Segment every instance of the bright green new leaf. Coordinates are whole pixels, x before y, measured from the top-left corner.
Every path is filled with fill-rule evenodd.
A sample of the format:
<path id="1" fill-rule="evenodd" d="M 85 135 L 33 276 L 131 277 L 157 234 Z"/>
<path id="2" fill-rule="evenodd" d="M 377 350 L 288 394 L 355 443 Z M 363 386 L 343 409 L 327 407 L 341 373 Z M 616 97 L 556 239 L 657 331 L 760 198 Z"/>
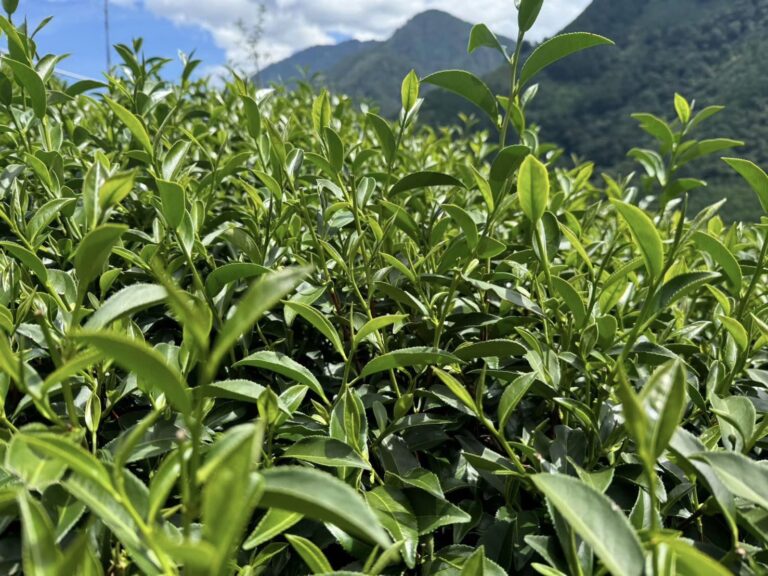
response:
<path id="1" fill-rule="evenodd" d="M 26 64 L 10 58 L 3 58 L 3 60 L 12 70 L 17 81 L 23 87 L 31 101 L 32 108 L 39 119 L 45 117 L 47 110 L 47 94 L 45 84 L 40 75 Z"/>
<path id="2" fill-rule="evenodd" d="M 346 356 L 340 335 L 325 315 L 321 314 L 318 310 L 308 305 L 294 301 L 284 301 L 286 307 L 292 310 L 308 322 L 328 339 L 339 354 L 346 360 Z"/>
<path id="3" fill-rule="evenodd" d="M 89 318 L 84 327 L 90 329 L 97 329 L 102 328 L 116 320 L 153 306 L 163 303 L 167 298 L 168 294 L 164 287 L 153 284 L 136 284 L 126 287 L 113 295 Z"/>
<path id="4" fill-rule="evenodd" d="M 549 175 L 545 165 L 532 155 L 529 155 L 520 166 L 518 180 L 518 197 L 523 211 L 529 220 L 534 224 L 540 220 L 547 208 L 550 188 Z"/>
<path id="5" fill-rule="evenodd" d="M 240 300 L 236 308 L 227 319 L 220 331 L 206 368 L 207 379 L 211 380 L 215 375 L 221 361 L 245 331 L 249 329 L 268 311 L 295 288 L 307 274 L 309 270 L 302 268 L 289 268 L 260 277 Z"/>
<path id="6" fill-rule="evenodd" d="M 538 474 L 530 477 L 534 484 L 547 498 L 552 505 L 565 519 L 573 530 L 592 547 L 595 553 L 609 571 L 616 576 L 639 576 L 643 573 L 644 555 L 640 542 L 628 519 L 613 501 L 587 484 L 575 478 L 558 474 Z"/>
<path id="7" fill-rule="evenodd" d="M 180 412 L 188 414 L 191 408 L 191 400 L 188 387 L 179 371 L 171 366 L 161 354 L 144 343 L 116 333 L 89 331 L 83 331 L 76 334 L 75 339 L 98 350 L 108 357 L 125 370 L 134 372 L 151 386 L 164 393 L 169 403 Z"/>
<path id="8" fill-rule="evenodd" d="M 121 236 L 129 229 L 126 225 L 106 224 L 92 230 L 83 238 L 78 247 L 74 257 L 75 267 L 79 280 L 81 293 L 85 291 L 90 284 L 102 271 L 113 249 L 120 240 Z"/>
<path id="9" fill-rule="evenodd" d="M 378 521 L 360 495 L 352 488 L 331 475 L 307 468 L 283 466 L 266 470 L 262 473 L 266 481 L 265 490 L 258 506 L 266 508 L 276 508 L 303 514 L 307 518 L 336 525 L 344 531 L 365 541 L 385 548 L 389 546 L 390 540 Z"/>
<path id="10" fill-rule="evenodd" d="M 472 73 L 461 70 L 445 70 L 428 75 L 421 82 L 435 85 L 455 93 L 479 107 L 491 120 L 495 125 L 498 121 L 499 111 L 496 99 L 491 91 L 485 83 Z"/>
<path id="11" fill-rule="evenodd" d="M 657 281 L 661 276 L 664 266 L 664 247 L 657 228 L 645 212 L 638 207 L 617 200 L 611 201 L 629 227 L 633 240 L 640 251 L 652 281 Z"/>
<path id="12" fill-rule="evenodd" d="M 404 79 L 401 86 L 401 97 L 402 109 L 406 114 L 412 110 L 416 104 L 419 98 L 420 82 L 415 70 L 411 70 Z"/>
<path id="13" fill-rule="evenodd" d="M 233 366 L 250 366 L 267 370 L 280 374 L 298 383 L 305 385 L 317 394 L 327 403 L 329 403 L 321 384 L 310 370 L 283 354 L 269 351 L 262 351 L 252 354 L 238 362 Z"/>
<path id="14" fill-rule="evenodd" d="M 105 101 L 122 123 L 126 126 L 133 136 L 150 156 L 153 156 L 153 146 L 149 135 L 146 129 L 138 117 L 120 104 L 107 97 L 103 97 Z"/>
<path id="15" fill-rule="evenodd" d="M 527 32 L 532 28 L 539 15 L 543 4 L 543 0 L 521 0 L 519 7 L 518 20 L 518 27 L 521 32 Z"/>
<path id="16" fill-rule="evenodd" d="M 655 460 L 665 449 L 681 421 L 686 408 L 687 401 L 686 386 L 686 374 L 684 366 L 680 360 L 674 360 L 664 364 L 655 371 L 641 393 L 639 397 L 645 411 L 650 429 L 649 447 L 652 451 L 651 457 Z"/>
<path id="17" fill-rule="evenodd" d="M 507 58 L 506 50 L 497 37 L 485 24 L 477 24 L 471 29 L 467 52 L 471 54 L 480 47 L 486 47 L 494 49 L 500 52 L 503 57 Z"/>
<path id="18" fill-rule="evenodd" d="M 370 469 L 370 465 L 363 460 L 349 445 L 336 439 L 320 436 L 309 436 L 296 442 L 286 449 L 282 456 L 286 458 L 291 458 L 327 467 L 348 467 L 366 469 Z"/>
<path id="19" fill-rule="evenodd" d="M 536 75 L 545 68 L 563 58 L 586 49 L 602 45 L 614 45 L 612 41 L 599 35 L 582 32 L 559 34 L 542 43 L 535 49 L 522 68 L 520 76 L 520 84 L 525 85 Z"/>
<path id="20" fill-rule="evenodd" d="M 734 495 L 749 501 L 760 506 L 768 511 L 768 468 L 740 454 L 731 452 L 706 452 L 690 456 L 694 459 L 704 461 L 713 468 L 717 476 Z"/>
<path id="21" fill-rule="evenodd" d="M 394 184 L 389 192 L 389 196 L 391 197 L 404 192 L 435 186 L 450 186 L 464 188 L 463 183 L 459 180 L 452 176 L 438 172 L 428 171 L 411 173 L 404 177 Z"/>
<path id="22" fill-rule="evenodd" d="M 743 177 L 753 190 L 757 196 L 764 211 L 768 214 L 768 174 L 760 167 L 749 160 L 736 158 L 722 158 L 727 164 Z"/>
<path id="23" fill-rule="evenodd" d="M 379 372 L 400 368 L 415 367 L 421 367 L 430 365 L 441 366 L 454 363 L 461 363 L 460 359 L 449 353 L 435 348 L 425 347 L 414 347 L 393 351 L 375 358 L 366 365 L 360 375 L 363 378 Z"/>
<path id="24" fill-rule="evenodd" d="M 333 568 L 321 550 L 312 541 L 296 535 L 286 534 L 286 538 L 291 545 L 308 566 L 312 574 L 324 574 L 333 572 Z"/>
<path id="25" fill-rule="evenodd" d="M 160 196 L 163 216 L 171 229 L 177 229 L 182 224 L 186 208 L 185 194 L 182 186 L 175 182 L 157 179 L 156 182 Z"/>

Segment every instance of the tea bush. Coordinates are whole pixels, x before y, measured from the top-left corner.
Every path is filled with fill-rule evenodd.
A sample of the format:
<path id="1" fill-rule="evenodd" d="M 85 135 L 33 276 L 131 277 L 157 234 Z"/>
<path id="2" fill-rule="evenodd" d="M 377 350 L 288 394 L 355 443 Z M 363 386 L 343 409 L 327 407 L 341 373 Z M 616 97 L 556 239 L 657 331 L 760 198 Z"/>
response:
<path id="1" fill-rule="evenodd" d="M 107 83 L 62 84 L 53 77 L 58 56 L 38 55 L 33 32 L 2 17 L 0 27 L 9 42 L 0 77 L 0 279 L 0 532 L 3 574 L 422 574 L 426 575 L 577 574 L 763 574 L 768 566 L 768 470 L 763 461 L 768 425 L 765 225 L 724 224 L 713 205 L 691 220 L 684 217 L 687 191 L 703 184 L 677 172 L 733 144 L 727 140 L 696 141 L 695 128 L 720 108 L 699 110 L 678 95 L 674 123 L 644 113 L 635 117 L 659 142 L 658 150 L 632 150 L 661 199 L 651 208 L 632 182 L 594 176 L 592 164 L 573 165 L 524 120 L 536 73 L 571 52 L 610 42 L 588 33 L 554 37 L 521 62 L 519 51 L 509 56 L 486 26 L 474 27 L 469 49 L 496 49 L 509 64 L 510 93 L 498 98 L 470 73 L 445 70 L 422 80 L 461 94 L 491 118 L 499 133 L 472 133 L 459 126 L 437 131 L 419 125 L 420 80 L 412 73 L 403 81 L 401 118 L 394 124 L 326 92 L 257 90 L 238 76 L 220 90 L 190 76 L 199 62 L 189 58 L 177 83 L 161 79 L 165 60 L 143 57 L 140 42 L 116 47 L 123 63 Z M 737 158 L 728 161 L 768 208 L 768 178 L 758 166 Z M 542 0 L 521 1 L 519 46 L 538 15 Z"/>

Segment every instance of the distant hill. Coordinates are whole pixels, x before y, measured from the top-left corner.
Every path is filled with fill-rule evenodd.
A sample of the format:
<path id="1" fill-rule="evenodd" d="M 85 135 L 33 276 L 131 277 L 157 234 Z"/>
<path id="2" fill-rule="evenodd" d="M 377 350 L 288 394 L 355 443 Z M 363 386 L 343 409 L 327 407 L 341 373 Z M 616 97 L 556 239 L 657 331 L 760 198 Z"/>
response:
<path id="1" fill-rule="evenodd" d="M 589 50 L 555 65 L 540 77 L 541 90 L 529 109 L 529 117 L 542 127 L 542 139 L 558 143 L 571 153 L 596 162 L 601 169 L 617 174 L 641 169 L 625 156 L 631 147 L 653 145 L 629 114 L 646 111 L 671 119 L 674 92 L 696 100 L 698 109 L 711 104 L 725 104 L 728 109 L 706 123 L 702 137 L 721 136 L 744 140 L 748 145 L 732 152 L 768 166 L 768 0 L 595 0 L 565 31 L 589 31 L 614 39 L 616 47 Z M 506 93 L 507 75 L 494 51 L 481 48 L 470 56 L 465 53 L 471 25 L 448 14 L 432 10 L 416 16 L 385 42 L 345 42 L 336 46 L 311 48 L 264 70 L 262 78 L 288 80 L 300 65 L 320 74 L 318 80 L 336 90 L 378 102 L 384 115 L 395 116 L 399 108 L 399 82 L 412 67 L 422 76 L 440 69 L 463 68 L 482 76 L 496 93 Z M 712 161 L 696 167 L 697 175 L 710 182 L 709 188 L 692 192 L 691 203 L 694 209 L 723 197 L 730 199 L 724 211 L 733 218 L 755 218 L 757 203 L 749 191 L 719 161 Z M 431 90 L 421 114 L 422 120 L 433 124 L 455 124 L 459 112 L 475 113 L 471 107 L 447 92 Z M 503 39 L 511 48 L 514 41 Z"/>
<path id="2" fill-rule="evenodd" d="M 640 168 L 625 156 L 633 146 L 652 144 L 629 115 L 634 112 L 651 112 L 669 119 L 674 115 L 672 104 L 675 91 L 696 100 L 699 109 L 712 104 L 725 104 L 727 109 L 706 123 L 702 135 L 729 137 L 745 141 L 747 145 L 730 153 L 750 158 L 763 166 L 768 165 L 768 0 L 595 0 L 565 31 L 588 31 L 606 36 L 616 41 L 616 47 L 590 50 L 570 58 L 553 67 L 541 77 L 539 94 L 529 109 L 529 116 L 541 126 L 543 138 L 558 144 L 605 169 L 626 173 Z M 718 160 L 697 167 L 697 175 L 710 182 L 709 188 L 692 192 L 691 203 L 694 209 L 724 197 L 729 197 L 725 210 L 730 217 L 753 218 L 761 212 L 753 196 Z M 466 112 L 471 109 L 446 93 L 429 95 L 422 117 L 435 123 L 454 123 L 458 111 Z M 506 70 L 500 69 L 485 78 L 493 90 L 503 93 L 507 82 Z"/>
<path id="3" fill-rule="evenodd" d="M 264 69 L 259 76 L 261 83 L 278 82 L 288 83 L 302 76 L 303 69 L 318 76 L 320 82 L 336 90 L 357 98 L 375 101 L 385 115 L 396 115 L 400 105 L 400 85 L 405 75 L 413 68 L 422 76 L 444 68 L 462 68 L 483 76 L 498 67 L 498 56 L 489 51 L 480 50 L 469 56 L 466 50 L 471 24 L 442 11 L 429 10 L 415 16 L 387 40 L 366 42 L 348 41 L 332 46 L 320 46 L 307 49 Z M 504 39 L 510 46 L 514 44 L 511 40 Z"/>

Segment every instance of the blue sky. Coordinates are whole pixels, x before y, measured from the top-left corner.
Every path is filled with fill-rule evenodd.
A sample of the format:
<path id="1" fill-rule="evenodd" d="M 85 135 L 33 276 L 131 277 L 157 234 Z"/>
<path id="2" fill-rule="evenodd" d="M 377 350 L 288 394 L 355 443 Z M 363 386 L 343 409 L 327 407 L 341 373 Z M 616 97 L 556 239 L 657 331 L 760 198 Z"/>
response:
<path id="1" fill-rule="evenodd" d="M 21 0 L 15 20 L 20 21 L 25 15 L 33 27 L 50 15 L 54 19 L 36 36 L 41 53 L 70 53 L 69 57 L 58 66 L 62 69 L 98 79 L 106 68 L 103 1 L 99 0 Z M 214 43 L 211 33 L 198 26 L 179 26 L 167 18 L 157 15 L 139 6 L 127 6 L 113 3 L 110 7 L 111 43 L 129 43 L 136 37 L 143 37 L 146 54 L 167 57 L 178 61 L 178 49 L 187 52 L 196 49 L 196 55 L 213 66 L 226 62 L 226 51 Z M 119 57 L 112 51 L 113 62 Z"/>
<path id="2" fill-rule="evenodd" d="M 129 43 L 134 37 L 143 37 L 146 55 L 168 57 L 178 62 L 178 50 L 189 52 L 194 49 L 204 65 L 201 69 L 204 73 L 220 71 L 227 62 L 245 62 L 243 36 L 236 26 L 236 21 L 255 22 L 259 4 L 265 4 L 264 36 L 260 49 L 262 66 L 285 57 L 298 50 L 317 44 L 329 44 L 353 37 L 362 40 L 386 38 L 415 14 L 430 8 L 442 9 L 468 21 L 474 21 L 479 15 L 497 31 L 508 36 L 516 35 L 516 12 L 511 0 L 133 0 L 110 0 L 111 43 Z M 105 43 L 103 20 L 104 0 L 21 0 L 15 21 L 27 17 L 33 27 L 46 17 L 53 16 L 53 21 L 36 37 L 42 53 L 70 53 L 71 57 L 60 64 L 59 69 L 98 79 L 106 68 Z M 553 34 L 580 13 L 591 0 L 545 0 L 540 21 L 532 32 L 533 40 Z M 177 64 L 170 72 L 180 69 Z"/>

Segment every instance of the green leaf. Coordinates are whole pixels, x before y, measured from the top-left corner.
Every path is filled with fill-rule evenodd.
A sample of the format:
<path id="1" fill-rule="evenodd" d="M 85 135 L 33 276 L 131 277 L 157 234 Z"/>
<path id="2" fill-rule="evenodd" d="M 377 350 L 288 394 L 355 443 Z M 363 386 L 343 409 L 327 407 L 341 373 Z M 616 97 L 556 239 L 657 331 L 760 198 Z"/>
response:
<path id="1" fill-rule="evenodd" d="M 654 372 L 642 391 L 639 397 L 645 411 L 651 434 L 649 449 L 653 450 L 651 456 L 654 460 L 659 457 L 666 448 L 675 431 L 682 420 L 687 405 L 686 382 L 686 375 L 684 366 L 680 360 L 672 360 L 662 365 Z"/>
<path id="2" fill-rule="evenodd" d="M 324 89 L 314 100 L 312 108 L 312 115 L 313 127 L 318 134 L 322 134 L 322 129 L 329 126 L 331 121 L 332 113 L 328 91 Z"/>
<path id="3" fill-rule="evenodd" d="M 403 541 L 403 546 L 401 551 L 404 561 L 409 568 L 413 569 L 415 565 L 419 537 L 418 528 L 418 523 L 408 498 L 399 490 L 384 485 L 367 492 L 365 496 L 368 503 L 381 523 L 396 542 Z"/>
<path id="4" fill-rule="evenodd" d="M 727 489 L 737 496 L 768 510 L 768 468 L 740 454 L 732 452 L 708 452 L 693 455 L 689 458 L 703 461 L 710 465 L 719 479 L 723 482 Z"/>
<path id="5" fill-rule="evenodd" d="M 652 281 L 656 281 L 660 279 L 664 266 L 664 250 L 662 241 L 657 228 L 644 211 L 637 207 L 617 200 L 612 200 L 612 202 L 628 225 L 633 239 L 641 253 L 645 264 Z"/>
<path id="6" fill-rule="evenodd" d="M 98 485 L 109 492 L 113 491 L 109 474 L 104 466 L 90 454 L 81 447 L 71 442 L 67 439 L 59 435 L 48 433 L 23 433 L 17 437 L 35 451 L 63 463 L 76 474 Z"/>
<path id="7" fill-rule="evenodd" d="M 119 241 L 121 237 L 128 229 L 126 225 L 106 224 L 92 230 L 83 238 L 78 247 L 74 257 L 75 267 L 78 276 L 81 294 L 85 291 L 92 281 L 100 274 L 112 251 Z"/>
<path id="8" fill-rule="evenodd" d="M 506 50 L 500 42 L 495 34 L 484 24 L 477 24 L 471 29 L 467 52 L 470 54 L 480 47 L 488 47 L 496 50 L 500 52 L 503 57 L 507 58 Z"/>
<path id="9" fill-rule="evenodd" d="M 242 535 L 261 496 L 265 485 L 264 477 L 251 471 L 255 450 L 262 450 L 263 428 L 256 427 L 253 433 L 243 437 L 231 428 L 229 433 L 238 437 L 239 445 L 228 456 L 226 460 L 220 463 L 202 489 L 202 539 L 214 545 L 216 553 L 207 563 L 207 573 L 213 576 L 224 576 L 231 573 L 230 562 L 239 549 Z M 225 441 L 226 436 L 218 441 Z"/>
<path id="10" fill-rule="evenodd" d="M 282 457 L 291 458 L 329 467 L 348 467 L 366 469 L 370 469 L 370 465 L 363 460 L 351 446 L 337 439 L 320 436 L 310 436 L 302 439 L 294 443 L 283 452 Z"/>
<path id="11" fill-rule="evenodd" d="M 266 387 L 250 380 L 238 379 L 218 381 L 207 385 L 197 387 L 193 389 L 194 394 L 203 397 L 221 398 L 250 403 L 256 403 Z"/>
<path id="12" fill-rule="evenodd" d="M 48 272 L 43 262 L 31 251 L 15 243 L 6 241 L 1 241 L 0 246 L 3 248 L 23 264 L 45 285 L 48 281 Z"/>
<path id="13" fill-rule="evenodd" d="M 716 560 L 680 538 L 673 539 L 669 538 L 657 543 L 657 554 L 663 558 L 670 558 L 672 566 L 669 573 L 678 576 L 700 576 L 705 574 L 709 576 L 728 576 L 734 573 Z"/>
<path id="14" fill-rule="evenodd" d="M 750 338 L 749 334 L 742 324 L 738 320 L 721 315 L 717 317 L 722 323 L 723 325 L 733 338 L 736 344 L 742 352 L 748 350 Z"/>
<path id="15" fill-rule="evenodd" d="M 404 79 L 401 86 L 401 95 L 402 109 L 406 114 L 412 110 L 417 103 L 419 98 L 420 82 L 415 70 L 411 70 Z"/>
<path id="16" fill-rule="evenodd" d="M 118 103 L 105 96 L 104 99 L 108 105 L 119 119 L 129 130 L 133 136 L 151 157 L 154 155 L 153 146 L 149 134 L 137 116 Z"/>
<path id="17" fill-rule="evenodd" d="M 27 229 L 31 241 L 34 241 L 38 234 L 46 230 L 51 222 L 52 222 L 62 213 L 77 201 L 73 198 L 57 198 L 49 201 L 39 208 L 28 224 Z"/>
<path id="18" fill-rule="evenodd" d="M 555 289 L 573 315 L 576 325 L 581 326 L 586 321 L 587 315 L 586 307 L 581 297 L 571 283 L 557 276 L 551 276 L 552 284 Z"/>
<path id="19" fill-rule="evenodd" d="M 737 294 L 740 292 L 742 284 L 742 270 L 736 258 L 720 240 L 709 234 L 704 232 L 696 232 L 693 237 L 694 242 L 699 249 L 707 253 L 719 264 L 730 283 Z"/>
<path id="20" fill-rule="evenodd" d="M 640 122 L 641 128 L 661 142 L 665 151 L 671 149 L 675 142 L 673 133 L 668 124 L 659 118 L 651 114 L 643 113 L 636 113 L 631 116 Z"/>
<path id="21" fill-rule="evenodd" d="M 533 26 L 539 15 L 543 4 L 543 0 L 522 0 L 520 3 L 518 17 L 518 23 L 519 31 L 524 33 L 530 30 Z"/>
<path id="22" fill-rule="evenodd" d="M 472 519 L 470 515 L 459 507 L 444 499 L 435 497 L 428 493 L 419 491 L 415 492 L 409 491 L 407 495 L 418 524 L 419 535 L 427 535 L 444 526 L 469 523 Z"/>
<path id="23" fill-rule="evenodd" d="M 365 323 L 355 335 L 353 341 L 353 348 L 357 348 L 362 341 L 370 335 L 386 327 L 403 321 L 408 318 L 408 314 L 394 314 L 390 315 L 385 315 L 374 318 Z"/>
<path id="24" fill-rule="evenodd" d="M 240 96 L 244 106 L 246 117 L 246 124 L 249 135 L 254 139 L 258 139 L 261 133 L 261 115 L 259 107 L 255 100 L 249 96 L 245 95 Z"/>
<path id="25" fill-rule="evenodd" d="M 496 98 L 485 83 L 472 73 L 461 70 L 445 70 L 427 75 L 422 81 L 445 89 L 455 93 L 479 107 L 490 118 L 494 125 L 498 123 L 499 111 Z"/>
<path id="26" fill-rule="evenodd" d="M 264 470 L 263 475 L 266 482 L 265 491 L 258 506 L 265 508 L 277 508 L 302 514 L 308 518 L 333 524 L 351 535 L 373 544 L 386 548 L 392 543 L 371 510 L 355 490 L 331 475 L 307 468 L 282 466 Z"/>
<path id="27" fill-rule="evenodd" d="M 177 183 L 159 179 L 155 179 L 161 200 L 162 213 L 165 218 L 168 225 L 171 229 L 176 229 L 180 227 L 183 221 L 186 208 L 185 193 L 181 185 Z"/>
<path id="28" fill-rule="evenodd" d="M 387 121 L 383 118 L 373 113 L 369 112 L 366 117 L 375 131 L 378 141 L 384 155 L 385 160 L 389 165 L 393 160 L 397 150 L 397 145 L 395 136 Z"/>
<path id="29" fill-rule="evenodd" d="M 764 211 L 768 214 L 768 174 L 761 168 L 749 160 L 734 158 L 723 158 L 723 160 L 733 169 L 743 177 L 756 194 Z"/>
<path id="30" fill-rule="evenodd" d="M 662 287 L 659 293 L 659 302 L 657 307 L 657 311 L 665 310 L 679 300 L 688 296 L 704 286 L 721 277 L 720 273 L 710 272 L 694 272 L 679 275 L 666 282 Z"/>
<path id="31" fill-rule="evenodd" d="M 515 357 L 523 357 L 526 353 L 526 349 L 520 343 L 506 339 L 495 339 L 473 343 L 464 343 L 452 352 L 460 360 L 467 362 L 479 358 L 498 358 L 503 360 Z"/>
<path id="32" fill-rule="evenodd" d="M 390 352 L 375 358 L 366 365 L 360 375 L 361 379 L 373 374 L 393 369 L 412 367 L 421 367 L 429 365 L 443 366 L 448 364 L 461 363 L 460 359 L 449 353 L 435 348 L 425 347 L 413 347 Z"/>
<path id="33" fill-rule="evenodd" d="M 390 197 L 403 192 L 435 186 L 450 186 L 464 188 L 463 183 L 454 177 L 443 173 L 431 171 L 423 171 L 409 174 L 401 179 L 392 186 L 389 193 Z"/>
<path id="34" fill-rule="evenodd" d="M 577 479 L 559 474 L 537 474 L 530 477 L 536 487 L 544 494 L 552 505 L 565 519 L 574 531 L 592 548 L 608 570 L 616 576 L 639 576 L 643 573 L 644 561 L 643 549 L 629 521 L 614 502 L 590 486 Z"/>
<path id="35" fill-rule="evenodd" d="M 547 208 L 550 188 L 548 171 L 545 165 L 532 155 L 529 155 L 520 166 L 518 180 L 518 197 L 523 211 L 530 221 L 534 224 L 540 220 Z"/>
<path id="36" fill-rule="evenodd" d="M 135 172 L 124 172 L 109 177 L 103 184 L 99 190 L 99 204 L 102 211 L 117 205 L 129 195 L 134 188 Z"/>
<path id="37" fill-rule="evenodd" d="M 24 89 L 30 99 L 31 105 L 35 115 L 39 118 L 45 117 L 47 109 L 47 95 L 44 81 L 40 75 L 26 64 L 22 62 L 6 57 L 2 59 L 13 71 L 15 78 Z"/>
<path id="38" fill-rule="evenodd" d="M 219 267 L 214 270 L 206 277 L 205 284 L 206 291 L 209 296 L 213 297 L 219 294 L 224 287 L 231 283 L 242 280 L 253 278 L 270 273 L 269 269 L 263 266 L 253 263 L 239 262 L 234 262 Z"/>
<path id="39" fill-rule="evenodd" d="M 481 408 L 476 405 L 474 400 L 462 383 L 457 380 L 454 376 L 438 368 L 433 367 L 432 370 L 451 392 L 463 404 L 473 412 L 479 416 L 483 415 L 480 409 Z"/>
<path id="40" fill-rule="evenodd" d="M 536 378 L 534 373 L 524 374 L 518 377 L 506 386 L 499 402 L 498 411 L 498 425 L 499 429 L 503 429 L 509 419 L 519 404 L 534 382 Z"/>
<path id="41" fill-rule="evenodd" d="M 142 541 L 139 535 L 139 530 L 130 514 L 123 505 L 118 502 L 114 495 L 98 485 L 80 476 L 76 475 L 68 478 L 63 482 L 63 486 L 70 494 L 83 503 L 95 514 L 114 535 L 125 548 L 141 570 L 150 574 L 157 574 L 161 572 L 154 555 L 150 555 L 148 548 Z"/>
<path id="42" fill-rule="evenodd" d="M 542 43 L 535 49 L 522 68 L 520 76 L 520 85 L 525 85 L 542 70 L 561 59 L 570 55 L 586 49 L 602 45 L 614 45 L 611 40 L 595 34 L 580 32 L 560 34 Z"/>
<path id="43" fill-rule="evenodd" d="M 308 369 L 284 354 L 268 351 L 261 351 L 248 356 L 241 360 L 234 365 L 235 367 L 244 366 L 250 366 L 272 371 L 287 377 L 296 382 L 305 385 L 323 399 L 328 405 L 329 403 L 321 384 L 313 374 Z"/>
<path id="44" fill-rule="evenodd" d="M 41 503 L 31 497 L 26 490 L 20 490 L 17 499 L 21 518 L 24 574 L 31 576 L 53 576 L 57 574 L 55 568 L 61 557 L 61 553 L 55 542 L 54 527 L 50 518 Z"/>
<path id="45" fill-rule="evenodd" d="M 460 227 L 471 251 L 478 245 L 479 238 L 478 229 L 476 224 L 470 215 L 462 208 L 456 205 L 450 204 L 444 204 L 443 208 Z"/>
<path id="46" fill-rule="evenodd" d="M 321 550 L 311 541 L 305 538 L 296 535 L 286 534 L 286 538 L 294 549 L 304 561 L 310 569 L 312 574 L 329 574 L 333 572 L 333 568 Z"/>
<path id="47" fill-rule="evenodd" d="M 74 339 L 98 350 L 111 359 L 125 370 L 133 372 L 164 394 L 171 405 L 184 414 L 189 414 L 191 409 L 191 400 L 188 387 L 182 376 L 175 368 L 171 366 L 161 354 L 144 343 L 116 333 L 89 331 L 83 331 L 76 334 Z"/>
<path id="48" fill-rule="evenodd" d="M 485 576 L 485 551 L 484 546 L 481 546 L 471 554 L 462 567 L 460 574 L 460 576 Z"/>
<path id="49" fill-rule="evenodd" d="M 262 545 L 289 529 L 303 519 L 303 514 L 278 509 L 276 508 L 270 508 L 265 514 L 253 531 L 246 539 L 243 545 L 243 550 L 250 550 Z"/>
<path id="50" fill-rule="evenodd" d="M 236 308 L 229 316 L 220 331 L 206 368 L 206 379 L 210 380 L 214 377 L 223 358 L 235 344 L 242 334 L 248 330 L 268 311 L 295 288 L 308 273 L 308 269 L 302 268 L 289 268 L 277 272 L 273 272 L 258 279 L 240 300 Z"/>
<path id="51" fill-rule="evenodd" d="M 306 304 L 295 301 L 285 301 L 284 305 L 295 312 L 307 321 L 328 339 L 339 354 L 346 360 L 346 356 L 341 339 L 336 329 L 326 317 L 314 308 Z"/>
<path id="52" fill-rule="evenodd" d="M 676 112 L 681 123 L 685 124 L 690 120 L 691 114 L 691 107 L 687 100 L 683 96 L 678 93 L 675 93 L 674 100 L 674 104 Z"/>
<path id="53" fill-rule="evenodd" d="M 10 16 L 18 9 L 19 0 L 3 0 L 2 4 L 5 11 L 8 16 Z"/>
<path id="54" fill-rule="evenodd" d="M 109 298 L 86 322 L 85 328 L 97 330 L 106 326 L 118 319 L 165 302 L 168 296 L 166 289 L 161 286 L 153 284 L 134 284 L 124 288 Z"/>

